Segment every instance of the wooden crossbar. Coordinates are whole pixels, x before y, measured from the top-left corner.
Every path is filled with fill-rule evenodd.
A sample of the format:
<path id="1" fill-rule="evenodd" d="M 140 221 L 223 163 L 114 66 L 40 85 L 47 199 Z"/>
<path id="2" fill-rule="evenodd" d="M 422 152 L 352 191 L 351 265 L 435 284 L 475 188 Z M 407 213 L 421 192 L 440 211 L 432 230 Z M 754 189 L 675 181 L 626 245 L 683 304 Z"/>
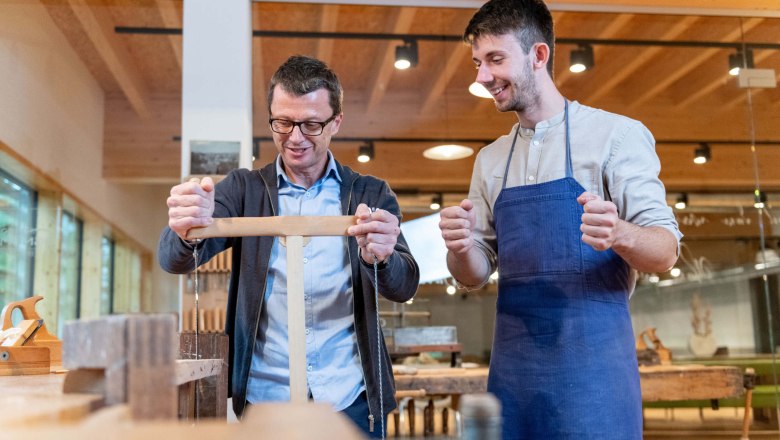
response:
<path id="1" fill-rule="evenodd" d="M 274 216 L 270 217 L 251 217 L 215 218 L 213 223 L 206 227 L 189 229 L 186 239 L 199 239 L 221 237 L 269 236 L 340 236 L 347 235 L 347 229 L 356 223 L 356 218 L 352 216 Z"/>

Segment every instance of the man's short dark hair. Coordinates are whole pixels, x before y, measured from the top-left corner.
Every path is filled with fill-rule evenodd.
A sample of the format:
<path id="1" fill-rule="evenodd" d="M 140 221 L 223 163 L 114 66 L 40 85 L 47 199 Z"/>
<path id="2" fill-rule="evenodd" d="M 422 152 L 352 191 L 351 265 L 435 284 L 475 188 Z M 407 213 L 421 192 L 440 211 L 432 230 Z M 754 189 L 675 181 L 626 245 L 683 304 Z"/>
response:
<path id="1" fill-rule="evenodd" d="M 547 67 L 548 73 L 553 77 L 554 33 L 552 15 L 543 0 L 490 0 L 481 7 L 472 18 L 465 29 L 463 37 L 466 44 L 472 44 L 478 38 L 482 36 L 496 36 L 513 33 L 519 42 L 523 50 L 528 53 L 534 44 L 540 42 L 546 43 L 550 48 L 550 55 Z"/>
<path id="2" fill-rule="evenodd" d="M 335 116 L 342 113 L 343 90 L 336 74 L 323 62 L 314 58 L 298 55 L 293 55 L 277 69 L 270 81 L 268 95 L 268 109 L 270 114 L 275 86 L 279 85 L 287 92 L 300 97 L 323 88 L 329 92 L 329 102 Z"/>

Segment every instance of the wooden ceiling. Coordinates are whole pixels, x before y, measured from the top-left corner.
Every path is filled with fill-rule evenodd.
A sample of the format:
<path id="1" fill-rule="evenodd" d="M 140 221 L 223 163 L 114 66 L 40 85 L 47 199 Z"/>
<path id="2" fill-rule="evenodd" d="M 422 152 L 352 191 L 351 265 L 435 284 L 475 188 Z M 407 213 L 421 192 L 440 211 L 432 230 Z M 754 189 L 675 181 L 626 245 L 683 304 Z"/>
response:
<path id="1" fill-rule="evenodd" d="M 267 82 L 277 66 L 292 54 L 310 54 L 327 61 L 340 76 L 345 89 L 345 117 L 340 137 L 417 139 L 409 142 L 375 142 L 376 158 L 368 164 L 356 163 L 358 142 L 333 142 L 332 149 L 340 160 L 358 171 L 383 177 L 400 193 L 421 193 L 420 201 L 433 192 L 463 193 L 468 189 L 473 158 L 444 162 L 425 160 L 420 153 L 437 142 L 423 142 L 418 139 L 472 139 L 464 144 L 479 148 L 484 140 L 506 133 L 516 120 L 514 114 L 498 114 L 490 100 L 474 97 L 466 89 L 476 76 L 468 47 L 459 42 L 419 41 L 419 66 L 401 72 L 392 66 L 397 40 L 378 40 L 257 37 L 253 39 L 254 133 L 256 137 L 269 137 L 265 99 Z M 755 186 L 754 158 L 749 143 L 753 126 L 757 140 L 780 141 L 780 89 L 741 89 L 727 72 L 729 48 L 616 45 L 594 45 L 595 67 L 579 75 L 567 71 L 571 44 L 556 45 L 555 80 L 566 97 L 643 121 L 654 133 L 668 191 L 750 193 Z M 115 182 L 172 183 L 179 181 L 180 145 L 174 139 L 181 130 L 181 35 L 117 34 L 115 27 L 182 28 L 182 2 L 174 0 L 40 0 L 106 93 L 105 134 L 103 176 Z M 746 11 L 741 0 L 698 1 L 581 0 L 568 3 L 576 6 L 595 2 L 616 13 L 563 11 L 553 7 L 558 39 L 579 39 L 777 43 L 780 39 L 780 7 L 775 0 L 753 2 L 756 10 Z M 474 9 L 259 2 L 252 5 L 254 30 L 356 33 L 460 35 Z M 763 189 L 780 191 L 780 143 L 757 146 L 758 171 Z M 668 15 L 624 12 L 643 5 L 663 8 L 684 6 L 735 9 L 748 16 Z M 754 49 L 755 67 L 780 70 L 780 49 Z M 726 141 L 712 144 L 712 161 L 702 166 L 691 163 L 696 141 Z M 270 161 L 276 154 L 272 143 L 262 141 L 257 166 Z"/>

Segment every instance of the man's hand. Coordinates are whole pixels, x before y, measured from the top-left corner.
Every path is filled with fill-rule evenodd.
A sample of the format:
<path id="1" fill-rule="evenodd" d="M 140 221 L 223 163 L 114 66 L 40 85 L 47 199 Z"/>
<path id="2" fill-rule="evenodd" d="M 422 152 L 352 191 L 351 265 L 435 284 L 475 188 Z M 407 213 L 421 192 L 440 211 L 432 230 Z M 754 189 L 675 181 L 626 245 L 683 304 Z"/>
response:
<path id="1" fill-rule="evenodd" d="M 169 226 L 181 239 L 186 240 L 186 233 L 193 227 L 207 226 L 213 222 L 212 216 L 214 211 L 214 183 L 210 177 L 205 177 L 200 183 L 197 178 L 173 187 L 167 200 L 169 220 Z"/>
<path id="2" fill-rule="evenodd" d="M 582 241 L 600 252 L 611 248 L 615 243 L 618 225 L 620 221 L 617 213 L 617 209 L 615 204 L 609 201 L 605 201 L 598 196 L 584 191 L 577 199 L 577 202 L 584 207 L 584 212 L 580 229 L 582 233 Z"/>
<path id="3" fill-rule="evenodd" d="M 463 254 L 468 253 L 473 246 L 474 242 L 472 237 L 472 233 L 476 220 L 475 212 L 473 210 L 473 204 L 469 199 L 464 199 L 459 206 L 454 206 L 443 209 L 440 212 L 441 219 L 439 224 L 445 244 L 448 250 L 456 254 Z"/>
<path id="4" fill-rule="evenodd" d="M 378 262 L 385 262 L 393 253 L 400 231 L 398 218 L 390 212 L 378 209 L 372 213 L 366 204 L 361 203 L 357 208 L 355 214 L 358 223 L 348 228 L 348 235 L 356 237 L 362 259 L 369 264 L 373 264 L 374 255 Z"/>

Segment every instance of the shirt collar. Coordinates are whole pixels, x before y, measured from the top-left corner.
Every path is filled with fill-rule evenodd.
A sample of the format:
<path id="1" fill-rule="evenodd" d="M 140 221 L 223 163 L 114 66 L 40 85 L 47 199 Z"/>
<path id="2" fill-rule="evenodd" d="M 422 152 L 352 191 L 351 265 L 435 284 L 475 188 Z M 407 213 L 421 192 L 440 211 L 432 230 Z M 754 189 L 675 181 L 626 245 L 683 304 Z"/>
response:
<path id="1" fill-rule="evenodd" d="M 336 166 L 336 162 L 334 157 L 330 151 L 328 151 L 328 161 L 324 176 L 317 181 L 323 181 L 331 177 L 336 179 L 339 183 L 343 182 Z M 288 185 L 292 184 L 282 165 L 281 155 L 278 155 L 275 162 L 276 174 L 280 188 L 283 182 Z"/>

